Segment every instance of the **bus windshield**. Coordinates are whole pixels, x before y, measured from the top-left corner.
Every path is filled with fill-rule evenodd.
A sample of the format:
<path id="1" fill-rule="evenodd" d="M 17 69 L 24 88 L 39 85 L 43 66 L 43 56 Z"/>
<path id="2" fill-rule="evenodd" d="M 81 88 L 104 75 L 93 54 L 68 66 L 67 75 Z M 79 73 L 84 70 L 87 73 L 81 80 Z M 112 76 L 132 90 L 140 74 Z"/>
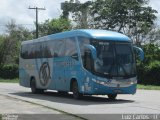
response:
<path id="1" fill-rule="evenodd" d="M 136 75 L 136 71 L 135 62 L 133 54 L 132 45 L 130 42 L 120 42 L 106 41 L 98 40 L 94 40 L 90 43 L 96 48 L 97 52 L 97 58 L 94 62 L 94 69 L 95 73 L 102 75 L 105 75 L 113 77 L 127 77 L 134 76 Z"/>

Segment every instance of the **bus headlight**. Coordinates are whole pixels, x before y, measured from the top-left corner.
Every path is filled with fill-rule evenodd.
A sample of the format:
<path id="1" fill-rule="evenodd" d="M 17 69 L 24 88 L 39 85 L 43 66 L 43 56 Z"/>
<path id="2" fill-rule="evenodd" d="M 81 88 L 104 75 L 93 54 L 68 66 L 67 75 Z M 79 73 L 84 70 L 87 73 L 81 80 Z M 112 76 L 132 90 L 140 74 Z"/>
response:
<path id="1" fill-rule="evenodd" d="M 105 85 L 109 83 L 107 82 L 101 81 L 94 79 L 92 79 L 92 81 L 98 84 Z"/>
<path id="2" fill-rule="evenodd" d="M 130 84 L 137 84 L 137 78 L 135 76 L 134 78 L 130 78 Z"/>

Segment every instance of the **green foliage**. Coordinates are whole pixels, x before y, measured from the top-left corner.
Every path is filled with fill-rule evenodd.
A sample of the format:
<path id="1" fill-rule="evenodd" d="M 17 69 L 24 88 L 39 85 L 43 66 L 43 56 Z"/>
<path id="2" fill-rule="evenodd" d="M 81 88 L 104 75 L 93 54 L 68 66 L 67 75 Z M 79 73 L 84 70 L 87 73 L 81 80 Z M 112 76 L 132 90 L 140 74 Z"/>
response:
<path id="1" fill-rule="evenodd" d="M 100 29 L 113 30 L 124 33 L 125 34 L 129 36 L 135 43 L 139 45 L 146 40 L 148 34 L 153 28 L 154 22 L 157 18 L 155 14 L 158 12 L 148 5 L 149 1 L 150 0 L 95 0 L 91 2 L 89 1 L 82 4 L 79 0 L 75 1 L 74 0 L 70 0 L 70 2 L 66 2 L 65 5 L 63 13 L 71 13 L 72 17 L 72 19 L 75 23 L 75 27 L 73 28 L 89 28 Z M 63 14 L 63 16 L 68 16 L 68 14 Z"/>
<path id="2" fill-rule="evenodd" d="M 143 69 L 142 71 L 142 68 L 141 69 L 142 73 L 140 77 L 141 81 L 138 82 L 140 83 L 152 85 L 160 85 L 160 61 L 155 61 L 151 62 L 148 66 L 144 66 Z"/>
<path id="3" fill-rule="evenodd" d="M 152 44 L 148 44 L 143 46 L 143 50 L 145 51 L 145 60 L 142 62 L 147 65 L 151 63 L 149 62 L 156 61 L 154 60 L 160 61 L 160 50 L 159 46 L 151 43 Z"/>
<path id="4" fill-rule="evenodd" d="M 26 28 L 22 26 L 17 26 L 15 21 L 13 20 L 11 20 L 6 26 L 7 30 L 5 31 L 8 33 L 8 37 L 10 37 L 16 41 L 16 42 L 25 41 L 23 40 L 33 39 L 33 34 Z"/>
<path id="5" fill-rule="evenodd" d="M 42 36 L 48 35 L 61 32 L 71 30 L 72 27 L 70 21 L 66 19 L 60 18 L 58 19 L 47 20 L 43 23 L 39 24 L 39 35 Z"/>
<path id="6" fill-rule="evenodd" d="M 3 36 L 0 36 L 0 65 L 2 65 L 4 63 L 5 59 L 5 40 Z"/>
<path id="7" fill-rule="evenodd" d="M 0 39 L 0 65 L 7 64 L 14 61 L 15 60 L 11 59 L 10 58 L 15 56 L 17 53 L 18 48 L 17 47 L 17 43 L 14 38 L 12 38 L 9 36 L 5 36 L 1 37 L 3 39 Z"/>
<path id="8" fill-rule="evenodd" d="M 151 27 L 152 24 L 153 26 L 154 21 L 156 18 L 157 17 L 153 14 L 157 12 L 156 11 L 150 7 L 144 5 L 147 5 L 148 1 L 148 0 L 108 0 L 95 0 L 95 2 L 93 2 L 93 4 L 91 8 L 91 13 L 94 18 L 94 23 L 95 21 L 96 28 L 111 29 L 117 29 L 118 31 L 122 31 L 123 28 L 133 28 L 138 27 L 138 29 L 136 29 L 136 32 L 141 32 L 145 30 L 146 28 Z"/>
<path id="9" fill-rule="evenodd" d="M 72 19 L 74 22 L 74 28 L 78 29 L 85 28 L 104 29 L 109 30 L 107 29 L 113 30 L 124 33 L 125 34 L 129 36 L 135 43 L 139 45 L 143 42 L 148 38 L 148 34 L 152 31 L 154 25 L 154 21 L 155 21 L 157 17 L 156 16 L 157 11 L 153 9 L 153 8 L 149 6 L 149 0 L 94 0 L 83 3 L 84 4 L 80 3 L 80 0 L 70 0 L 69 2 L 65 2 L 63 5 L 63 12 L 62 16 L 67 19 L 69 15 L 69 13 L 71 13 Z"/>
<path id="10" fill-rule="evenodd" d="M 33 37 L 33 36 L 29 30 L 21 26 L 17 26 L 13 20 L 11 20 L 6 26 L 7 28 L 6 33 L 7 31 L 7 35 L 0 36 L 0 66 L 3 66 L 5 64 L 18 64 L 18 61 L 20 49 L 20 45 L 21 41 L 27 40 L 28 39 L 32 39 Z"/>
<path id="11" fill-rule="evenodd" d="M 158 46 L 159 45 L 150 44 L 148 44 L 143 46 L 143 49 L 145 53 L 145 60 L 142 62 L 138 62 L 137 66 L 139 81 L 139 83 L 144 84 L 159 85 L 160 85 L 160 50 Z"/>
<path id="12" fill-rule="evenodd" d="M 19 77 L 18 76 L 18 65 L 16 64 L 9 64 L 7 65 L 1 66 L 0 69 L 0 78 L 11 79 Z"/>
<path id="13" fill-rule="evenodd" d="M 13 78 L 17 78 L 18 76 L 18 67 L 19 59 L 20 45 L 21 41 L 27 40 L 28 39 L 32 39 L 33 37 L 33 33 L 32 35 L 30 31 L 29 33 L 29 30 L 21 26 L 18 26 L 16 25 L 14 20 L 11 20 L 6 26 L 6 33 L 8 34 L 2 35 L 0 37 L 0 77 L 3 78 L 8 78 L 12 79 Z"/>

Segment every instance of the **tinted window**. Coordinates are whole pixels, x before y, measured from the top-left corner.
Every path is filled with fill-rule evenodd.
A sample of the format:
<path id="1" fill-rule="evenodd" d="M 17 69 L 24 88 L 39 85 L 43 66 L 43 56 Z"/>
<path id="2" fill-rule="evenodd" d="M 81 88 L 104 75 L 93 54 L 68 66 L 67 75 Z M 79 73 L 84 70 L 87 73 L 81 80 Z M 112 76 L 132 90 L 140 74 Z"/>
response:
<path id="1" fill-rule="evenodd" d="M 52 42 L 54 54 L 54 57 L 60 57 L 64 56 L 65 52 L 65 40 L 56 40 Z"/>
<path id="2" fill-rule="evenodd" d="M 37 43 L 35 47 L 36 48 L 35 51 L 35 58 L 42 58 L 43 54 L 42 53 L 42 44 L 41 43 Z"/>
<path id="3" fill-rule="evenodd" d="M 80 50 L 81 53 L 81 57 L 84 65 L 84 55 L 85 49 L 85 45 L 90 44 L 90 40 L 88 38 L 82 37 L 78 37 Z"/>
<path id="4" fill-rule="evenodd" d="M 45 58 L 60 57 L 67 56 L 71 56 L 73 58 L 78 59 L 78 55 L 77 51 L 76 42 L 74 38 L 68 38 L 66 39 L 58 40 L 54 40 L 47 42 L 41 42 L 34 44 L 30 44 L 22 45 L 21 52 L 21 57 L 25 59 L 43 58 Z"/>
<path id="5" fill-rule="evenodd" d="M 90 40 L 88 38 L 82 37 L 78 37 L 80 49 L 81 55 L 84 56 L 85 45 L 86 45 L 90 44 Z"/>
<path id="6" fill-rule="evenodd" d="M 35 57 L 35 48 L 34 44 L 30 44 L 28 45 L 23 45 L 21 49 L 21 57 L 25 59 L 31 59 Z"/>
<path id="7" fill-rule="evenodd" d="M 28 54 L 28 52 L 27 45 L 22 45 L 21 48 L 21 57 L 25 59 L 27 58 Z"/>
<path id="8" fill-rule="evenodd" d="M 65 56 L 71 56 L 73 58 L 78 59 L 77 47 L 75 46 L 77 46 L 76 43 L 75 38 L 70 38 L 66 39 L 66 45 Z"/>
<path id="9" fill-rule="evenodd" d="M 43 58 L 51 58 L 52 56 L 49 45 L 49 42 L 44 42 L 42 45 L 42 52 Z"/>

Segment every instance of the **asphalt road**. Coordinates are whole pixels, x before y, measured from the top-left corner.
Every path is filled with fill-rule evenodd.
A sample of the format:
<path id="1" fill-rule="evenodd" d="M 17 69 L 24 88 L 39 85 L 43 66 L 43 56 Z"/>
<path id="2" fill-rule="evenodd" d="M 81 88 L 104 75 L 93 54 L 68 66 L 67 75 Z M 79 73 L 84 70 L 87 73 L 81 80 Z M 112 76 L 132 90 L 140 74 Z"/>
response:
<path id="1" fill-rule="evenodd" d="M 0 83 L 0 113 L 4 114 L 5 113 L 26 114 L 58 114 L 60 115 L 56 118 L 61 117 L 61 119 L 89 119 L 93 120 L 102 119 L 109 119 L 109 114 L 119 114 L 119 120 L 123 119 L 126 117 L 121 115 L 126 114 L 160 114 L 160 91 L 148 90 L 138 90 L 136 94 L 134 95 L 118 95 L 117 100 L 113 101 L 108 100 L 107 96 L 86 96 L 84 97 L 80 100 L 75 100 L 73 99 L 71 94 L 67 95 L 61 95 L 56 92 L 52 91 L 46 91 L 45 94 L 31 94 L 30 89 L 28 88 L 22 87 L 15 83 Z M 76 117 L 76 116 L 80 116 L 81 117 Z M 108 115 L 108 117 L 105 116 Z M 64 115 L 63 117 L 61 116 Z"/>

